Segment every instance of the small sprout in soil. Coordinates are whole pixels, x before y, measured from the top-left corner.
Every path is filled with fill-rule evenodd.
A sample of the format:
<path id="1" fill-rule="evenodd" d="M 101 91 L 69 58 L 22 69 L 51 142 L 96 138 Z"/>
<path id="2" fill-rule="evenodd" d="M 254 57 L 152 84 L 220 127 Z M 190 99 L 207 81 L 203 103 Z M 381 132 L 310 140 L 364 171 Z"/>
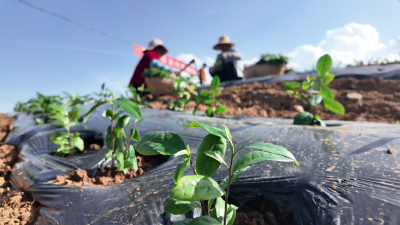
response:
<path id="1" fill-rule="evenodd" d="M 177 166 L 173 176 L 175 185 L 170 192 L 170 198 L 167 202 L 164 209 L 165 211 L 175 215 L 184 214 L 195 208 L 201 208 L 203 212 L 202 216 L 195 219 L 186 219 L 178 222 L 175 224 L 216 224 L 220 225 L 233 224 L 236 216 L 236 210 L 239 208 L 234 205 L 228 204 L 230 185 L 253 164 L 266 161 L 294 162 L 297 166 L 299 163 L 289 151 L 281 146 L 254 141 L 247 144 L 235 151 L 231 134 L 226 126 L 224 130 L 212 127 L 196 122 L 191 122 L 188 127 L 202 128 L 209 133 L 203 140 L 198 149 L 195 165 L 190 155 L 190 150 L 188 145 L 186 149 L 174 153 L 174 157 L 182 157 L 183 159 Z M 221 164 L 227 168 L 229 175 L 218 184 L 211 176 L 217 171 Z M 243 149 L 257 149 L 260 151 L 253 151 L 245 154 L 233 165 L 234 157 Z M 224 159 L 228 142 L 231 150 L 232 149 L 229 162 L 225 162 Z M 190 165 L 194 175 L 183 176 L 186 169 Z M 182 146 L 176 146 L 175 149 L 182 149 Z M 215 201 L 215 207 L 211 208 Z M 204 201 L 208 201 L 207 206 Z"/>
<path id="2" fill-rule="evenodd" d="M 195 90 L 197 87 L 188 80 L 184 78 L 180 77 L 174 79 L 174 92 L 171 92 L 172 95 L 176 97 L 176 100 L 175 100 L 171 102 L 167 100 L 163 100 L 163 104 L 168 105 L 169 110 L 178 111 L 183 111 L 184 108 L 187 107 L 188 103 L 192 100 L 192 96 L 196 96 L 197 94 L 192 88 L 193 86 Z"/>
<path id="3" fill-rule="evenodd" d="M 79 123 L 78 120 L 80 118 L 80 114 L 83 110 L 78 109 L 78 105 L 82 102 L 71 99 L 66 106 L 54 105 L 49 106 L 56 112 L 55 115 L 60 122 L 57 123 L 57 126 L 60 126 L 66 129 L 66 131 L 61 131 L 57 132 L 51 136 L 50 140 L 55 144 L 61 146 L 57 150 L 55 154 L 57 156 L 63 157 L 68 154 L 73 154 L 78 151 L 84 151 L 84 141 L 80 137 L 79 132 L 71 133 L 70 130 L 71 127 Z M 68 112 L 66 107 L 72 107 L 72 110 Z"/>
<path id="4" fill-rule="evenodd" d="M 316 107 L 321 103 L 327 109 L 335 113 L 343 115 L 345 114 L 345 110 L 343 106 L 338 102 L 334 100 L 334 94 L 330 88 L 326 86 L 334 79 L 335 75 L 329 73 L 329 69 L 331 68 L 332 64 L 332 58 L 327 54 L 318 59 L 317 68 L 318 77 L 307 77 L 307 80 L 302 83 L 296 82 L 288 82 L 284 87 L 284 91 L 292 94 L 296 97 L 310 104 L 312 108 L 312 113 L 306 112 L 302 112 L 295 116 L 293 124 L 300 125 L 311 125 L 326 126 L 324 122 L 321 119 L 316 113 Z M 303 94 L 293 89 L 301 87 L 304 93 Z"/>
<path id="5" fill-rule="evenodd" d="M 222 87 L 219 87 L 220 82 L 220 78 L 218 76 L 214 76 L 210 86 L 211 90 L 211 92 L 206 91 L 202 91 L 195 99 L 197 103 L 193 111 L 193 115 L 195 115 L 197 109 L 200 104 L 210 105 L 211 103 L 211 106 L 206 109 L 206 115 L 209 117 L 213 117 L 217 114 L 223 114 L 226 110 L 225 106 L 222 105 L 219 101 L 214 98 L 219 95 L 220 95 L 223 89 Z"/>
<path id="6" fill-rule="evenodd" d="M 137 88 L 137 89 L 131 86 L 128 89 L 128 90 L 132 96 L 132 99 L 136 104 L 139 108 L 146 107 L 147 103 L 144 96 L 143 98 L 141 95 L 141 93 L 147 93 L 151 92 L 154 88 L 145 88 L 143 83 L 141 86 Z M 128 92 L 126 95 L 128 96 Z"/>

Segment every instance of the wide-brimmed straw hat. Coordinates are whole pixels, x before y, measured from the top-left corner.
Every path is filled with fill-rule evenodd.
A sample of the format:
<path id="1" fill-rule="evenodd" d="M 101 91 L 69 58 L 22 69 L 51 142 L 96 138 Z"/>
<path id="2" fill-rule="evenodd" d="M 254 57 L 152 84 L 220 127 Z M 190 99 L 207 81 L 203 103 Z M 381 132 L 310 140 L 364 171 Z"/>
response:
<path id="1" fill-rule="evenodd" d="M 168 50 L 163 44 L 162 40 L 158 39 L 153 39 L 153 40 L 149 42 L 148 48 L 144 50 L 144 52 L 147 51 L 153 50 L 158 47 L 162 47 L 165 51 L 166 52 L 168 52 Z"/>
<path id="2" fill-rule="evenodd" d="M 223 45 L 230 45 L 230 47 L 232 47 L 236 44 L 230 42 L 230 38 L 228 36 L 224 35 L 220 37 L 219 40 L 218 44 L 216 44 L 213 48 L 216 50 L 220 50 L 220 46 Z"/>

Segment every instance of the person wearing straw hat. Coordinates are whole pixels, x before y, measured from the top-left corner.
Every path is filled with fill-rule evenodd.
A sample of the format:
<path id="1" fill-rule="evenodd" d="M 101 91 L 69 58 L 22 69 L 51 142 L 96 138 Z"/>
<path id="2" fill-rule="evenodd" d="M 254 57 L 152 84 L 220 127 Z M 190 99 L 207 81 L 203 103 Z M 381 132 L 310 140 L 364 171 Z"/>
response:
<path id="1" fill-rule="evenodd" d="M 145 82 L 145 78 L 142 75 L 145 69 L 154 68 L 167 71 L 171 73 L 175 73 L 178 77 L 179 76 L 179 72 L 173 72 L 171 68 L 167 66 L 162 64 L 159 60 L 164 55 L 168 52 L 168 49 L 164 46 L 162 41 L 158 39 L 154 39 L 149 43 L 148 47 L 145 51 L 144 49 L 144 54 L 142 58 L 137 65 L 134 72 L 129 84 L 129 86 L 132 86 L 136 88 L 140 87 L 144 83 L 146 88 L 147 86 Z"/>
<path id="2" fill-rule="evenodd" d="M 243 76 L 243 66 L 241 62 L 242 56 L 240 52 L 234 48 L 235 44 L 230 42 L 230 40 L 228 36 L 225 35 L 220 37 L 219 41 L 214 47 L 215 50 L 220 50 L 221 52 L 217 57 L 215 65 L 209 69 L 209 71 L 212 77 L 218 75 L 221 82 L 228 81 L 241 80 Z"/>

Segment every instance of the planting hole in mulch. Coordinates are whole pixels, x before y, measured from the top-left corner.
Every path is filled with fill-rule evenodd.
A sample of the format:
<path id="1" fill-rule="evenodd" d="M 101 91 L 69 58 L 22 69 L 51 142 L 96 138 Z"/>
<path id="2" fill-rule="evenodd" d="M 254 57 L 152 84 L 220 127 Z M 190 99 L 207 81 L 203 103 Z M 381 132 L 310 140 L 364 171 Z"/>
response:
<path id="1" fill-rule="evenodd" d="M 101 171 L 97 171 L 95 177 L 89 177 L 86 170 L 82 169 L 79 169 L 70 173 L 70 174 L 62 176 L 57 176 L 56 180 L 48 182 L 48 183 L 60 185 L 74 185 L 76 186 L 87 185 L 106 186 L 111 185 L 118 184 L 141 175 L 146 172 L 149 171 L 165 162 L 165 158 L 161 155 L 149 156 L 144 156 L 136 152 L 136 158 L 138 165 L 138 172 L 131 169 L 125 174 L 119 171 L 115 167 L 111 168 L 107 168 Z"/>
<path id="2" fill-rule="evenodd" d="M 243 206 L 238 209 L 234 225 L 245 225 L 243 224 L 250 225 L 296 225 L 294 217 L 292 213 L 285 212 L 280 209 L 275 203 L 269 200 L 262 197 L 259 197 L 254 200 L 246 202 Z M 239 206 L 239 204 L 233 200 L 229 200 L 229 203 Z"/>
<path id="3" fill-rule="evenodd" d="M 11 190 L 10 177 L 11 174 L 14 169 L 14 165 L 18 159 L 18 153 L 14 146 L 8 144 L 4 144 L 3 141 L 6 136 L 13 128 L 12 123 L 16 118 L 10 118 L 5 114 L 0 114 L 0 224 L 17 224 L 21 225 L 30 224 L 34 221 L 38 204 L 32 201 L 32 196 L 28 193 Z"/>
<path id="4" fill-rule="evenodd" d="M 103 146 L 104 143 L 103 140 L 99 139 L 95 139 L 94 136 L 90 136 L 90 137 L 84 139 L 84 149 L 83 151 L 79 151 L 79 150 L 75 153 L 70 154 L 66 154 L 62 156 L 60 154 L 60 157 L 65 158 L 71 157 L 71 156 L 83 154 L 92 151 L 96 151 L 100 150 Z M 50 155 L 54 155 L 57 156 L 56 152 L 56 148 L 55 151 L 50 154 Z"/>

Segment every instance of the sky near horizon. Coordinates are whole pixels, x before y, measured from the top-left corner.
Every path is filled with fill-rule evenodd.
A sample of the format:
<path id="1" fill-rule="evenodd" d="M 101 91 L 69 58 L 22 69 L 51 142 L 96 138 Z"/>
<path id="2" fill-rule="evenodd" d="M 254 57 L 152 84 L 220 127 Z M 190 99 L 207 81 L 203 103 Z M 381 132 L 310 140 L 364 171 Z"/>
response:
<path id="1" fill-rule="evenodd" d="M 385 59 L 400 60 L 400 0 L 325 0 L 283 0 L 279 1 L 263 0 L 241 1 L 237 0 L 201 1 L 122 0 L 104 1 L 87 0 L 83 1 L 23 0 L 30 3 L 61 15 L 88 26 L 135 44 L 146 46 L 151 39 L 160 38 L 169 49 L 168 54 L 188 63 L 194 57 L 199 68 L 203 62 L 212 65 L 218 52 L 214 51 L 212 47 L 221 35 L 228 35 L 243 55 L 244 64 L 254 63 L 262 54 L 270 53 L 288 55 L 292 68 L 302 71 L 312 68 L 321 55 L 328 53 L 332 56 L 335 65 L 345 65 L 357 60 Z M 34 96 L 37 91 L 46 95 L 60 94 L 64 91 L 72 93 L 87 94 L 100 90 L 101 84 L 105 82 L 107 87 L 117 92 L 124 91 L 140 58 L 135 56 L 131 44 L 111 38 L 35 9 L 17 0 L 0 0 L 0 112 L 10 112 L 17 101 L 26 101 Z"/>

